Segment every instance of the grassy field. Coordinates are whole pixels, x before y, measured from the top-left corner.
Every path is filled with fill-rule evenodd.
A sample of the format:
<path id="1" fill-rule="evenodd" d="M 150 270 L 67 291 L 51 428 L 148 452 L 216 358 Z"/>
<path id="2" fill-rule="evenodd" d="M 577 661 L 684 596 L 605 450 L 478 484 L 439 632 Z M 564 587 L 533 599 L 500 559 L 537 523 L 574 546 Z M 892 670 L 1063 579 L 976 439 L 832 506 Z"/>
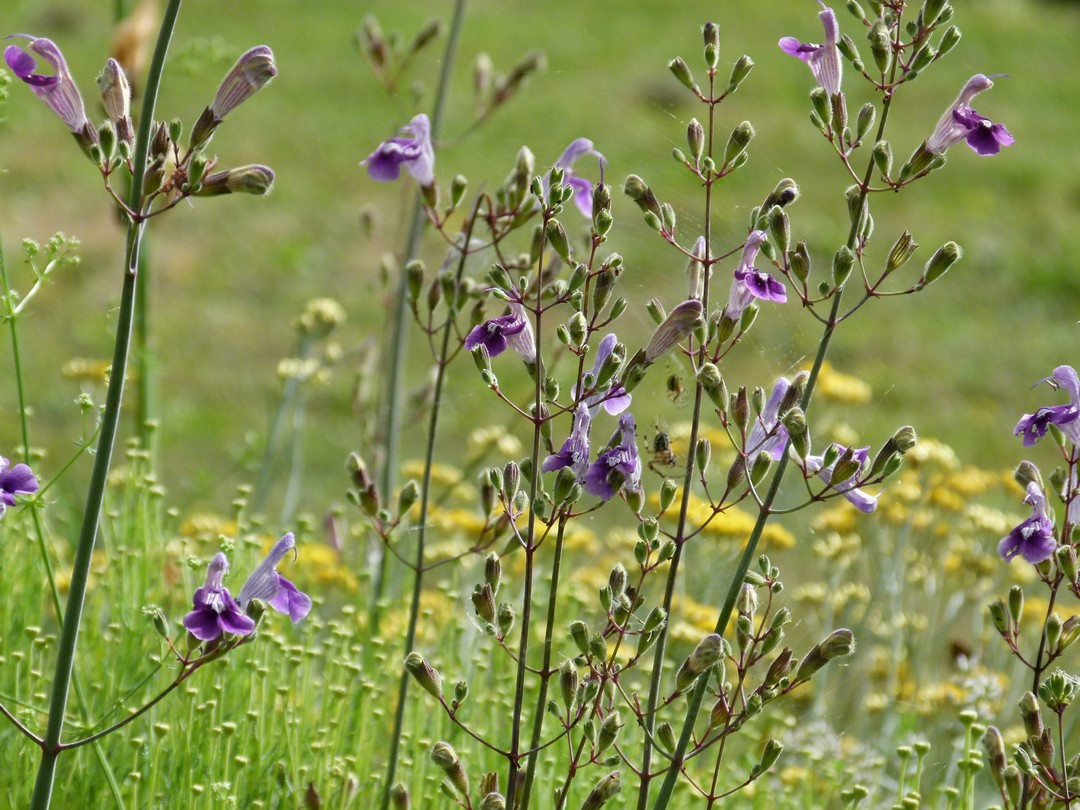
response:
<path id="1" fill-rule="evenodd" d="M 431 101 L 440 47 L 425 50 L 398 94 L 389 97 L 372 77 L 354 38 L 364 14 L 408 38 L 430 15 L 449 16 L 450 3 L 235 1 L 188 0 L 183 9 L 158 110 L 192 123 L 237 55 L 256 43 L 272 45 L 280 73 L 270 87 L 232 116 L 212 143 L 223 165 L 269 163 L 278 176 L 268 198 L 197 200 L 149 227 L 158 461 L 152 478 L 134 453 L 116 477 L 91 593 L 93 607 L 80 670 L 90 687 L 87 716 L 101 722 L 152 691 L 165 651 L 141 611 L 152 602 L 178 620 L 222 536 L 236 539 L 235 570 L 251 570 L 283 512 L 302 541 L 296 581 L 318 595 L 314 620 L 294 630 L 280 620 L 259 643 L 182 689 L 174 705 L 108 739 L 127 806 L 296 806 L 308 781 L 337 806 L 375 800 L 402 640 L 404 575 L 394 581 L 382 635 L 369 634 L 365 523 L 344 504 L 348 452 L 369 453 L 375 414 L 356 390 L 379 387 L 361 358 L 381 351 L 387 323 L 386 263 L 404 241 L 410 184 L 375 184 L 357 162 Z M 788 738 L 791 760 L 737 807 L 780 807 L 769 798 L 787 794 L 790 808 L 843 805 L 831 792 L 856 780 L 873 786 L 872 806 L 886 806 L 903 791 L 895 745 L 929 738 L 924 788 L 963 787 L 963 706 L 991 719 L 1011 711 L 1022 687 L 1003 646 L 985 622 L 985 602 L 1025 576 L 992 552 L 1023 497 L 1004 472 L 1025 455 L 1011 429 L 1019 415 L 1046 401 L 1029 386 L 1074 357 L 1080 304 L 1077 154 L 1080 5 L 995 0 L 958 6 L 962 45 L 902 97 L 890 139 L 901 161 L 925 138 L 969 75 L 1008 73 L 975 106 L 1010 129 L 1017 142 L 991 161 L 954 147 L 947 168 L 903 194 L 875 201 L 879 254 L 907 227 L 922 246 L 913 267 L 949 238 L 961 242 L 966 258 L 942 280 L 914 298 L 872 301 L 833 344 L 831 366 L 869 385 L 868 398 L 822 397 L 821 431 L 880 444 L 899 424 L 913 424 L 928 441 L 884 496 L 879 514 L 855 527 L 850 509 L 780 523 L 764 547 L 781 564 L 799 618 L 790 642 L 804 650 L 838 625 L 855 628 L 864 655 L 832 673 L 758 731 Z M 808 120 L 809 73 L 775 46 L 780 36 L 820 39 L 811 0 L 728 3 L 519 3 L 478 0 L 470 6 L 436 170 L 443 187 L 458 172 L 475 188 L 500 184 L 525 143 L 543 170 L 577 137 L 589 137 L 606 157 L 616 222 L 607 246 L 627 259 L 618 291 L 634 303 L 618 329 L 628 345 L 642 344 L 653 327 L 642 302 L 655 295 L 669 307 L 685 297 L 684 264 L 618 191 L 627 173 L 641 174 L 677 210 L 683 235 L 702 230 L 701 195 L 669 156 L 697 109 L 665 67 L 675 54 L 699 65 L 701 23 L 720 22 L 722 74 L 745 52 L 756 70 L 721 112 L 723 133 L 748 118 L 757 130 L 748 166 L 723 185 L 713 232 L 725 251 L 745 240 L 748 212 L 786 175 L 798 180 L 803 194 L 791 211 L 794 233 L 823 264 L 848 235 L 842 168 Z M 103 380 L 70 374 L 72 360 L 102 361 L 110 351 L 122 270 L 123 235 L 95 174 L 54 117 L 17 82 L 10 86 L 0 130 L 0 237 L 17 288 L 29 287 L 18 240 L 61 232 L 81 238 L 82 263 L 49 284 L 20 325 L 34 440 L 52 471 L 70 456 L 83 422 L 74 400 L 82 389 L 103 400 Z M 40 721 L 55 635 L 26 519 L 3 526 L 17 564 L 4 565 L 0 693 L 29 723 Z M 341 356 L 328 378 L 304 388 L 303 461 L 291 492 L 280 475 L 261 509 L 248 502 L 282 388 L 278 363 L 298 352 L 295 322 L 311 298 L 336 298 L 349 318 L 332 336 Z M 477 714 L 505 715 L 510 668 L 471 618 L 467 594 L 481 574 L 475 562 L 440 570 L 426 595 L 420 645 L 440 657 L 445 679 L 470 678 Z M 11 0 L 1 15 L 6 28 L 55 39 L 87 96 L 111 38 L 111 11 L 84 3 Z M 731 387 L 762 385 L 807 365 L 819 337 L 817 324 L 791 304 L 769 309 L 724 372 Z M 680 657 L 710 628 L 748 528 L 735 519 L 694 547 L 673 639 Z M 622 506 L 584 524 L 570 552 L 576 579 L 560 618 L 596 611 L 596 587 L 633 549 L 632 521 Z M 472 131 L 471 62 L 481 50 L 503 71 L 533 48 L 545 52 L 547 67 L 486 124 Z M 455 367 L 444 401 L 444 457 L 461 461 L 466 430 L 505 419 L 467 361 Z M 410 706 L 405 766 L 414 796 L 436 791 L 438 778 L 425 753 L 434 739 L 457 733 L 418 699 Z M 83 458 L 50 495 L 52 539 L 63 571 L 91 462 Z M 690 414 L 652 375 L 635 394 L 638 424 L 661 418 L 681 440 Z M 435 516 L 440 551 L 454 552 L 469 534 L 467 486 Z M 104 790 L 93 756 L 84 748 L 57 805 L 75 807 L 83 790 Z M 33 778 L 36 756 L 6 727 L 0 738 L 20 786 Z M 13 456 L 18 440 L 15 391 L 0 388 L 0 453 Z M 429 362 L 415 333 L 409 374 L 421 400 Z M 341 557 L 320 542 L 326 514 L 336 514 L 346 542 Z M 106 683 L 93 668 L 106 656 L 122 678 Z M 420 455 L 422 431 L 408 429 L 405 459 Z M 435 267 L 446 246 L 429 237 L 423 257 Z M 500 766 L 496 757 L 476 756 L 469 772 Z M 11 805 L 25 799 L 17 788 L 0 787 Z M 0 375 L 11 377 L 10 354 L 0 351 Z M 505 376 L 510 389 L 526 385 L 524 372 Z M 752 763 L 750 743 L 732 761 Z M 954 807 L 940 790 L 932 807 Z M 838 8 L 844 31 L 856 25 Z"/>

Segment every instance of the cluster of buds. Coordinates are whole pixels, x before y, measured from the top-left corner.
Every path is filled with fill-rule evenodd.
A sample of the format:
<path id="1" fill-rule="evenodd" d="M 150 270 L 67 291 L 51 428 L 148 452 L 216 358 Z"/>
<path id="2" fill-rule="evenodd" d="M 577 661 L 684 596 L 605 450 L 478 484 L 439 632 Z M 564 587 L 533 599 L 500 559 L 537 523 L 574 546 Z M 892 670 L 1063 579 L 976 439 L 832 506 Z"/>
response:
<path id="1" fill-rule="evenodd" d="M 162 207 L 170 207 L 184 197 L 244 193 L 263 195 L 270 191 L 275 176 L 270 168 L 257 164 L 215 171 L 216 158 L 205 153 L 206 143 L 227 115 L 271 80 L 277 73 L 271 49 L 263 44 L 244 53 L 223 80 L 211 105 L 205 109 L 193 128 L 186 149 L 179 144 L 184 129 L 180 120 L 151 122 L 148 159 L 141 190 L 142 201 L 136 211 L 128 211 L 131 216 L 145 216 L 155 199 L 162 200 Z M 131 114 L 131 84 L 119 62 L 109 58 L 97 80 L 107 119 L 96 128 L 87 117 L 84 102 L 59 48 L 51 40 L 21 34 L 29 40 L 26 50 L 11 44 L 3 52 L 8 66 L 62 119 L 86 154 L 96 163 L 106 179 L 123 165 L 132 173 L 136 136 Z M 35 54 L 53 68 L 54 75 L 38 73 Z"/>

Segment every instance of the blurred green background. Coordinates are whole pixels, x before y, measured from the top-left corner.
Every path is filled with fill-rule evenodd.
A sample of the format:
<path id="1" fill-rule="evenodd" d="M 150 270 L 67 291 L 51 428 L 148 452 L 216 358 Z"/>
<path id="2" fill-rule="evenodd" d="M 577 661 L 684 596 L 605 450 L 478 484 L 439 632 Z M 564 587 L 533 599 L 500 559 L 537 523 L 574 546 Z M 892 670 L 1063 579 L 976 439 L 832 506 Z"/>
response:
<path id="1" fill-rule="evenodd" d="M 373 183 L 357 162 L 431 101 L 443 39 L 423 51 L 398 98 L 383 93 L 356 45 L 355 33 L 367 13 L 407 39 L 430 16 L 450 17 L 451 3 L 188 0 L 182 10 L 158 110 L 191 125 L 238 54 L 258 43 L 273 47 L 280 73 L 271 86 L 232 115 L 212 142 L 222 166 L 266 162 L 278 173 L 274 193 L 265 199 L 221 198 L 185 204 L 150 227 L 153 327 L 159 364 L 161 476 L 170 503 L 184 509 L 229 503 L 237 484 L 252 481 L 279 389 L 276 364 L 294 350 L 293 320 L 311 297 L 335 296 L 350 317 L 336 337 L 347 353 L 386 328 L 380 257 L 401 247 L 411 185 Z M 1011 466 L 1023 453 L 1011 430 L 1018 416 L 1047 399 L 1028 387 L 1061 363 L 1075 364 L 1080 282 L 1073 260 L 1080 249 L 1077 129 L 1080 124 L 1080 5 L 1019 0 L 958 1 L 956 20 L 965 35 L 955 52 L 898 96 L 889 136 L 900 162 L 924 139 L 965 81 L 975 72 L 1011 74 L 976 101 L 979 111 L 1009 126 L 1017 144 L 991 160 L 956 146 L 947 168 L 903 193 L 873 199 L 877 230 L 873 254 L 880 258 L 905 227 L 923 247 L 902 280 L 914 280 L 923 261 L 946 239 L 961 242 L 967 257 L 944 279 L 916 297 L 870 302 L 833 343 L 832 365 L 872 383 L 873 402 L 843 415 L 867 443 L 879 443 L 897 424 L 908 423 L 955 446 L 964 460 L 990 467 Z M 809 1 L 534 3 L 476 0 L 469 7 L 436 173 L 443 188 L 457 172 L 469 177 L 471 190 L 502 181 L 522 143 L 536 152 L 538 171 L 551 165 L 572 138 L 588 136 L 608 159 L 606 180 L 618 189 L 629 172 L 640 174 L 679 212 L 682 241 L 690 243 L 702 227 L 699 189 L 670 159 L 671 147 L 683 145 L 686 122 L 704 111 L 665 68 L 679 54 L 702 76 L 699 27 L 710 18 L 721 24 L 723 77 L 743 52 L 758 65 L 740 91 L 720 109 L 720 137 L 745 118 L 757 127 L 749 164 L 720 189 L 713 228 L 724 251 L 743 240 L 749 211 L 784 175 L 796 178 L 804 194 L 791 212 L 795 239 L 807 239 L 819 273 L 847 234 L 843 168 L 808 120 L 811 74 L 775 46 L 784 34 L 819 41 L 818 5 Z M 17 244 L 24 235 L 44 241 L 57 229 L 82 239 L 82 265 L 63 274 L 38 298 L 22 325 L 35 439 L 57 468 L 79 434 L 78 384 L 60 373 L 68 359 L 108 357 L 121 281 L 122 237 L 96 173 L 42 103 L 15 81 L 0 129 L 0 231 L 17 290 L 30 287 Z M 343 495 L 345 459 L 376 415 L 351 407 L 355 370 L 348 364 L 312 397 L 301 509 L 317 515 Z M 648 339 L 644 300 L 655 294 L 669 307 L 686 295 L 682 260 L 644 225 L 636 208 L 618 192 L 610 246 L 627 259 L 620 292 L 634 304 L 618 331 L 631 348 Z M 0 28 L 55 39 L 96 116 L 93 79 L 104 61 L 112 29 L 111 3 L 7 1 Z M 767 309 L 726 372 L 731 384 L 765 385 L 811 356 L 819 334 L 814 321 L 791 304 Z M 472 118 L 471 62 L 483 50 L 503 72 L 532 48 L 544 51 L 549 66 L 480 129 L 465 135 Z M 465 363 L 445 405 L 450 425 L 472 426 L 478 412 L 504 419 Z M 18 441 L 13 385 L 0 389 L 3 453 Z M 848 70 L 845 84 L 852 113 L 869 96 Z M 857 22 L 838 6 L 841 27 L 867 50 Z M 660 395 L 664 381 L 649 379 L 670 422 L 681 417 Z M 427 366 L 414 332 L 413 382 Z M 444 249 L 430 237 L 424 255 L 437 264 Z M 370 235 L 361 226 L 361 211 L 375 212 Z M 0 373 L 11 375 L 8 350 L 0 353 Z"/>

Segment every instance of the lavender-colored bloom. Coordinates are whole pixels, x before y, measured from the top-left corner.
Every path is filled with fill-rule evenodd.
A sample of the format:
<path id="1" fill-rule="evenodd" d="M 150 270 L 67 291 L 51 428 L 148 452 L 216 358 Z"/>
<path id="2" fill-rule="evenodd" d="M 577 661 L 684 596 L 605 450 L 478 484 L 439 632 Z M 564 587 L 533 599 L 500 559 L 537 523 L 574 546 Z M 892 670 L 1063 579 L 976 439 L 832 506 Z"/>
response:
<path id="1" fill-rule="evenodd" d="M 779 47 L 788 54 L 800 59 L 808 64 L 814 77 L 820 85 L 830 96 L 841 91 L 842 65 L 837 44 L 839 37 L 839 27 L 834 11 L 822 3 L 823 9 L 818 15 L 824 26 L 825 36 L 824 44 L 803 43 L 793 37 L 785 37 L 779 40 Z"/>
<path id="2" fill-rule="evenodd" d="M 585 402 L 594 416 L 601 407 L 609 414 L 618 415 L 627 409 L 633 400 L 631 394 L 627 393 L 621 383 L 616 380 L 612 382 L 611 387 L 606 391 L 594 393 L 586 398 Z M 598 377 L 602 368 L 618 342 L 615 333 L 609 333 L 602 339 L 597 348 L 597 353 L 590 373 L 594 382 Z M 576 385 L 571 393 L 575 399 L 578 395 L 578 391 Z"/>
<path id="3" fill-rule="evenodd" d="M 592 417 L 588 406 L 584 403 L 579 403 L 574 414 L 572 429 L 570 435 L 556 454 L 548 456 L 544 461 L 542 467 L 543 472 L 551 472 L 568 466 L 580 480 L 585 475 L 589 465 L 590 441 L 589 435 Z"/>
<path id="4" fill-rule="evenodd" d="M 982 74 L 976 74 L 966 84 L 958 97 L 940 119 L 934 132 L 925 142 L 925 149 L 932 154 L 940 154 L 963 139 L 980 156 L 996 155 L 1002 147 L 1014 144 L 1014 138 L 1003 124 L 996 124 L 970 107 L 971 100 L 978 94 L 992 87 L 994 81 Z"/>
<path id="5" fill-rule="evenodd" d="M 280 612 L 289 616 L 293 623 L 297 623 L 307 616 L 313 606 L 310 597 L 299 591 L 293 583 L 276 572 L 276 567 L 290 550 L 295 554 L 295 538 L 291 532 L 286 534 L 277 542 L 264 560 L 252 573 L 242 587 L 237 600 L 241 608 L 246 610 L 252 599 L 258 599 Z"/>
<path id="6" fill-rule="evenodd" d="M 423 186 L 431 186 L 434 182 L 434 166 L 435 158 L 430 136 L 430 123 L 428 117 L 422 113 L 415 116 L 399 133 L 407 134 L 408 137 L 396 136 L 385 141 L 359 165 L 366 165 L 370 176 L 377 181 L 390 181 L 399 178 L 402 166 Z"/>
<path id="7" fill-rule="evenodd" d="M 1023 435 L 1023 442 L 1026 447 L 1032 446 L 1046 434 L 1050 424 L 1055 424 L 1075 445 L 1080 445 L 1080 381 L 1075 370 L 1071 366 L 1063 365 L 1056 368 L 1053 375 L 1035 383 L 1050 382 L 1055 387 L 1061 387 L 1069 394 L 1070 402 L 1064 405 L 1043 407 L 1031 414 L 1025 414 L 1018 422 L 1014 430 L 1014 435 Z"/>
<path id="8" fill-rule="evenodd" d="M 1027 495 L 1024 501 L 1032 507 L 1032 516 L 1013 529 L 998 545 L 998 553 L 1008 562 L 1018 554 L 1031 564 L 1043 562 L 1052 556 L 1057 544 L 1053 534 L 1053 522 L 1047 510 L 1047 502 L 1045 494 L 1036 482 L 1032 481 L 1027 485 Z"/>
<path id="9" fill-rule="evenodd" d="M 738 320 L 754 298 L 781 303 L 787 300 L 786 289 L 783 284 L 768 273 L 755 269 L 754 264 L 762 242 L 767 238 L 764 231 L 757 230 L 750 233 L 745 244 L 740 264 L 735 272 L 728 303 L 724 310 L 725 316 L 732 320 Z"/>
<path id="10" fill-rule="evenodd" d="M 868 514 L 873 512 L 876 508 L 879 495 L 869 495 L 858 488 L 859 472 L 851 477 L 832 486 L 834 490 L 841 493 L 860 511 Z M 832 476 L 836 461 L 827 467 L 823 465 L 823 456 L 808 455 L 804 461 L 806 471 L 817 475 L 827 484 L 832 484 Z M 869 447 L 853 450 L 851 458 L 860 465 L 860 471 L 868 461 Z M 837 461 L 848 449 L 836 444 L 835 448 L 838 452 Z"/>
<path id="11" fill-rule="evenodd" d="M 254 620 L 244 614 L 237 603 L 222 583 L 223 576 L 228 570 L 228 561 L 224 554 L 219 551 L 209 565 L 205 584 L 195 591 L 193 599 L 193 610 L 184 617 L 183 622 L 185 628 L 201 641 L 212 641 L 226 632 L 235 635 L 248 635 L 254 631 L 256 624 Z"/>
<path id="12" fill-rule="evenodd" d="M 2 515 L 8 506 L 14 506 L 16 502 L 15 496 L 21 494 L 31 494 L 39 490 L 39 484 L 34 474 L 28 465 L 20 463 L 8 469 L 9 460 L 0 456 L 0 515 Z"/>
<path id="13" fill-rule="evenodd" d="M 788 431 L 779 421 L 779 408 L 790 387 L 790 382 L 781 376 L 777 381 L 761 413 L 754 422 L 747 440 L 745 451 L 746 457 L 752 461 L 759 453 L 765 452 L 774 460 L 780 460 L 789 437 Z"/>
<path id="14" fill-rule="evenodd" d="M 465 348 L 470 351 L 483 344 L 491 358 L 497 356 L 510 347 L 527 363 L 535 363 L 535 342 L 533 329 L 524 308 L 520 303 L 512 302 L 510 306 L 511 312 L 506 315 L 491 319 L 473 328 L 465 339 Z"/>
<path id="15" fill-rule="evenodd" d="M 640 492 L 641 464 L 636 442 L 636 428 L 633 416 L 626 412 L 620 417 L 618 434 L 619 443 L 602 452 L 596 460 L 590 464 L 582 480 L 586 491 L 604 501 L 611 499 L 620 487 L 632 492 Z"/>
<path id="16" fill-rule="evenodd" d="M 33 56 L 15 45 L 8 46 L 4 52 L 5 61 L 18 78 L 30 86 L 33 92 L 57 114 L 86 147 L 96 140 L 96 132 L 87 118 L 83 101 L 62 54 L 56 45 L 51 40 L 26 34 L 14 34 L 10 36 L 23 37 L 29 40 L 28 49 L 39 56 L 54 69 L 56 75 L 48 75 L 35 72 L 37 61 Z"/>
<path id="17" fill-rule="evenodd" d="M 592 219 L 592 185 L 588 180 L 573 173 L 572 166 L 578 159 L 588 154 L 595 155 L 598 159 L 601 169 L 601 177 L 605 160 L 604 156 L 593 148 L 593 142 L 585 138 L 578 138 L 571 143 L 556 162 L 556 166 L 564 170 L 563 182 L 574 190 L 573 202 L 585 217 Z M 545 177 L 545 192 L 549 180 Z"/>

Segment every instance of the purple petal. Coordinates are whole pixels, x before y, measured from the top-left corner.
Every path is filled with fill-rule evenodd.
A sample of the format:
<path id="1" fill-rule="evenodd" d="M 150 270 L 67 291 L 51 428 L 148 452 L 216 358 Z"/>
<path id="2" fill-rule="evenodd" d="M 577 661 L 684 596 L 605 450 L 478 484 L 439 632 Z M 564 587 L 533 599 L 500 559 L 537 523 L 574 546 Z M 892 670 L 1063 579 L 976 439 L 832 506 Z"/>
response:
<path id="1" fill-rule="evenodd" d="M 598 154 L 593 148 L 593 142 L 586 138 L 578 138 L 571 142 L 557 161 L 556 165 L 564 169 L 569 169 L 576 160 L 587 154 L 592 153 Z"/>
<path id="2" fill-rule="evenodd" d="M 202 641 L 210 641 L 222 635 L 222 630 L 218 623 L 218 614 L 209 608 L 201 608 L 188 613 L 183 620 L 184 627 L 198 639 Z"/>
<path id="3" fill-rule="evenodd" d="M 592 215 L 592 185 L 587 179 L 570 174 L 564 177 L 564 183 L 570 186 L 574 191 L 573 200 L 576 206 L 583 216 L 591 219 Z"/>
<path id="4" fill-rule="evenodd" d="M 289 616 L 293 623 L 299 622 L 309 614 L 312 606 L 312 601 L 309 596 L 299 591 L 293 583 L 284 577 L 277 575 L 279 587 L 278 593 L 269 600 L 268 604 L 276 610 Z"/>
<path id="5" fill-rule="evenodd" d="M 805 44 L 799 41 L 797 38 L 788 36 L 780 39 L 778 45 L 786 53 L 803 61 L 809 61 L 810 56 L 818 51 L 822 46 L 814 44 Z"/>

